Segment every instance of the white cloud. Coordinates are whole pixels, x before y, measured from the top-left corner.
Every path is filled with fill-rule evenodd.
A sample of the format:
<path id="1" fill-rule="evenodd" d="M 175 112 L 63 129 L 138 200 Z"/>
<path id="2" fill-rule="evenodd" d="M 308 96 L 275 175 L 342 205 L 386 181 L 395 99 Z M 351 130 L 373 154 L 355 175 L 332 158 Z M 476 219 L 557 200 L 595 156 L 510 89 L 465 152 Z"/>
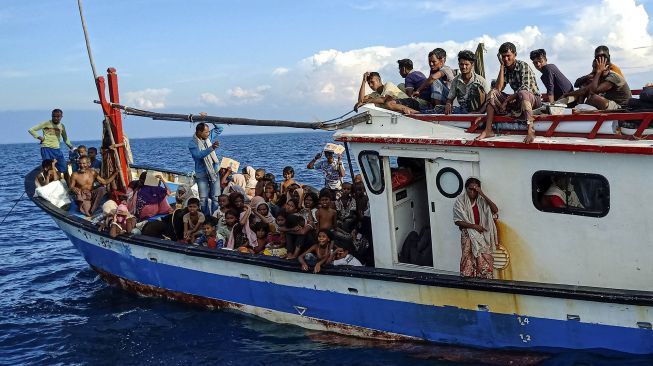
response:
<path id="1" fill-rule="evenodd" d="M 270 100 L 296 104 L 299 100 L 308 104 L 335 107 L 349 106 L 354 102 L 361 84 L 362 74 L 366 71 L 379 71 L 384 81 L 403 82 L 398 72 L 396 60 L 404 58 L 412 59 L 417 70 L 427 73 L 428 69 L 426 58 L 429 51 L 436 47 L 443 47 L 448 53 L 447 64 L 456 69 L 456 54 L 463 49 L 475 50 L 478 42 L 484 42 L 487 52 L 485 56 L 486 73 L 487 79 L 495 79 L 498 72 L 498 63 L 495 56 L 501 43 L 511 41 L 517 45 L 519 59 L 529 62 L 529 51 L 539 48 L 546 48 L 549 61 L 556 64 L 572 82 L 578 77 L 590 71 L 594 47 L 604 44 L 610 47 L 613 62 L 622 68 L 631 87 L 638 88 L 653 78 L 649 75 L 653 69 L 653 47 L 634 48 L 653 45 L 653 39 L 647 31 L 649 18 L 644 7 L 633 0 L 604 0 L 599 4 L 562 15 L 568 17 L 568 23 L 555 33 L 544 33 L 538 26 L 527 26 L 515 32 L 492 36 L 485 35 L 463 42 L 450 41 L 427 43 L 415 43 L 394 47 L 377 46 L 345 51 L 330 49 L 321 51 L 300 61 L 288 71 L 288 75 L 283 82 L 277 80 L 268 96 Z M 432 6 L 422 3 L 425 7 Z M 239 90 L 244 95 L 248 94 Z"/>
<path id="2" fill-rule="evenodd" d="M 11 70 L 0 70 L 0 78 L 5 79 L 9 79 L 22 78 L 32 76 L 29 72 L 17 70 L 13 70 L 9 69 Z"/>
<path id="3" fill-rule="evenodd" d="M 154 109 L 160 109 L 165 108 L 166 97 L 171 93 L 171 90 L 166 88 L 156 89 L 149 88 L 143 90 L 130 92 L 126 92 L 125 95 L 129 105 L 139 108 Z"/>
<path id="4" fill-rule="evenodd" d="M 223 99 L 214 94 L 206 92 L 200 95 L 200 102 L 205 105 L 222 106 L 226 105 L 226 104 Z"/>
<path id="5" fill-rule="evenodd" d="M 287 68 L 281 67 L 277 67 L 279 68 L 274 69 L 272 74 L 276 76 L 279 76 L 287 74 L 290 70 Z"/>
<path id="6" fill-rule="evenodd" d="M 245 89 L 239 86 L 227 90 L 227 95 L 229 95 L 235 103 L 249 103 L 258 102 L 262 100 L 267 92 L 271 89 L 271 85 L 262 85 L 252 89 Z"/>

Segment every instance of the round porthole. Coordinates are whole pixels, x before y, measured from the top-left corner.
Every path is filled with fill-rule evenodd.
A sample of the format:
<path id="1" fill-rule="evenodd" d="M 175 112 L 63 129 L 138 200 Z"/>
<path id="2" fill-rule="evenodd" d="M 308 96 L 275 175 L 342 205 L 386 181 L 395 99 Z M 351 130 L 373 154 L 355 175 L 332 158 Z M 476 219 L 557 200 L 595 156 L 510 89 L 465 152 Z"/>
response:
<path id="1" fill-rule="evenodd" d="M 461 175 L 454 169 L 449 167 L 445 167 L 439 171 L 436 177 L 436 184 L 439 191 L 443 196 L 450 198 L 455 198 L 462 192 L 463 188 L 463 181 Z"/>

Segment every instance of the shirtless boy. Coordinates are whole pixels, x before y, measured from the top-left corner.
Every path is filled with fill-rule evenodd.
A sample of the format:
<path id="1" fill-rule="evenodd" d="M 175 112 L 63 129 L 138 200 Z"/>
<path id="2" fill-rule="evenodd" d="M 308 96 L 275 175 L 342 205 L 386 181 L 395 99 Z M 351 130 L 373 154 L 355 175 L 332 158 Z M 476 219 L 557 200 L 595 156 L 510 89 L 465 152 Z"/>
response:
<path id="1" fill-rule="evenodd" d="M 332 207 L 332 198 L 330 190 L 325 188 L 320 191 L 319 199 L 320 205 L 316 213 L 316 217 L 318 221 L 318 230 L 331 230 L 336 228 L 337 215 L 337 211 Z"/>
<path id="2" fill-rule="evenodd" d="M 114 181 L 119 171 L 115 171 L 113 175 L 106 179 L 102 178 L 96 171 L 90 168 L 90 161 L 87 155 L 79 158 L 79 170 L 71 175 L 69 185 L 71 190 L 75 195 L 74 199 L 78 206 L 80 212 L 88 216 L 92 216 L 92 214 L 98 207 L 101 199 L 107 191 L 104 186 Z M 97 181 L 103 186 L 93 189 L 93 185 Z"/>

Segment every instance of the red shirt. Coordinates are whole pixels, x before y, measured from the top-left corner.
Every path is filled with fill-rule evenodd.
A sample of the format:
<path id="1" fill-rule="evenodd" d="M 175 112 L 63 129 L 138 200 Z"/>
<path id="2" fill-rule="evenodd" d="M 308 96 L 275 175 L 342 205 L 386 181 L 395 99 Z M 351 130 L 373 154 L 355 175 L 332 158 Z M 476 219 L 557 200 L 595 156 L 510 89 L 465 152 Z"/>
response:
<path id="1" fill-rule="evenodd" d="M 477 225 L 481 224 L 480 223 L 480 215 L 479 211 L 478 206 L 475 202 L 473 205 L 472 203 L 472 207 L 474 219 L 474 223 Z"/>

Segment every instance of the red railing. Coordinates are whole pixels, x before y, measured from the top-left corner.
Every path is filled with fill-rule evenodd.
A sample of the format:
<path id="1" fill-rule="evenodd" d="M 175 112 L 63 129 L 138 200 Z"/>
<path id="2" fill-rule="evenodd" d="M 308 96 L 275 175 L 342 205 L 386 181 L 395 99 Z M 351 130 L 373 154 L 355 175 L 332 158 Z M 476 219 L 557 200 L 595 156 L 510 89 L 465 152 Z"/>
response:
<path id="1" fill-rule="evenodd" d="M 547 137 L 582 137 L 590 139 L 598 138 L 619 139 L 653 139 L 653 135 L 642 135 L 653 119 L 653 112 L 637 112 L 633 113 L 627 112 L 605 113 L 607 112 L 596 112 L 594 113 L 582 113 L 567 115 L 541 115 L 535 116 L 535 121 L 551 122 L 551 126 L 544 132 L 536 132 L 536 135 Z M 465 131 L 471 133 L 479 132 L 479 126 L 487 119 L 487 115 L 426 115 L 416 114 L 409 117 L 424 121 L 437 122 L 469 122 L 470 126 Z M 618 132 L 613 134 L 599 134 L 600 129 L 604 122 L 613 120 L 641 120 L 639 126 L 632 135 L 625 135 Z M 590 131 L 586 133 L 566 132 L 556 132 L 561 122 L 592 122 L 593 120 L 594 125 Z M 512 118 L 504 116 L 495 116 L 494 123 L 519 123 Z M 526 134 L 526 130 L 503 130 L 501 134 Z"/>

